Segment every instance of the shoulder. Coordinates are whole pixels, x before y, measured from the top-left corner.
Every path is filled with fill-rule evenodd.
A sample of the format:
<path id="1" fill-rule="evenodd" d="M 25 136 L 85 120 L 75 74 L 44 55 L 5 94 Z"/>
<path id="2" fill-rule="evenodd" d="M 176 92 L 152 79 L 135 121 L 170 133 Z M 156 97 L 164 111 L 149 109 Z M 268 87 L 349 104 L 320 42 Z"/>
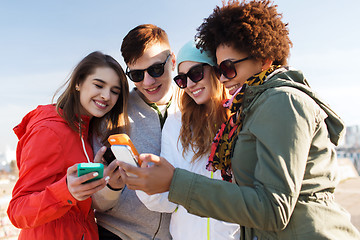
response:
<path id="1" fill-rule="evenodd" d="M 251 106 L 246 114 L 246 121 L 250 130 L 259 129 L 258 134 L 261 129 L 267 128 L 276 129 L 280 132 L 292 132 L 300 128 L 305 132 L 305 128 L 312 132 L 316 128 L 317 124 L 326 118 L 327 115 L 314 100 L 304 92 L 293 87 L 284 86 L 282 87 L 270 88 L 263 93 Z"/>
<path id="2" fill-rule="evenodd" d="M 315 109 L 320 109 L 317 103 L 308 94 L 301 90 L 295 87 L 287 86 L 279 86 L 281 87 L 270 88 L 265 91 L 258 99 L 258 103 L 266 107 L 276 106 L 276 107 L 280 108 L 288 106 L 289 104 L 294 105 L 294 104 L 300 107 Z"/>
<path id="3" fill-rule="evenodd" d="M 139 108 L 139 106 L 145 107 L 148 106 L 145 102 L 139 95 L 136 91 L 136 89 L 134 88 L 130 91 L 129 96 L 129 100 L 128 109 L 130 110 L 134 108 Z"/>
<path id="4" fill-rule="evenodd" d="M 150 114 L 158 116 L 155 110 L 143 100 L 134 88 L 130 92 L 128 104 L 128 115 L 132 118 L 146 118 L 143 116 L 145 116 Z"/>
<path id="5" fill-rule="evenodd" d="M 50 131 L 56 132 L 60 134 L 65 133 L 69 131 L 73 131 L 69 126 L 65 120 L 57 113 L 56 108 L 54 105 L 45 105 L 43 106 L 39 106 L 34 110 L 34 114 L 28 124 L 28 128 L 31 129 L 47 129 Z"/>

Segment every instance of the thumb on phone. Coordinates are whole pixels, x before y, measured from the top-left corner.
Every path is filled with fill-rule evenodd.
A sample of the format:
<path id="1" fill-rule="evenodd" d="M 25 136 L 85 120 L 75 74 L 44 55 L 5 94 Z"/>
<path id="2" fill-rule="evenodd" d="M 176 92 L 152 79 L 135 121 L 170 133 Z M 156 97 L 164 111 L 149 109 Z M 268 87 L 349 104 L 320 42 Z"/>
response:
<path id="1" fill-rule="evenodd" d="M 104 154 L 106 150 L 106 146 L 102 146 L 98 151 L 95 156 L 94 158 L 94 162 L 97 163 L 103 163 L 102 159 Z"/>
<path id="2" fill-rule="evenodd" d="M 67 171 L 67 175 L 72 175 L 77 176 L 77 168 L 78 164 L 74 164 L 74 165 L 68 168 Z"/>

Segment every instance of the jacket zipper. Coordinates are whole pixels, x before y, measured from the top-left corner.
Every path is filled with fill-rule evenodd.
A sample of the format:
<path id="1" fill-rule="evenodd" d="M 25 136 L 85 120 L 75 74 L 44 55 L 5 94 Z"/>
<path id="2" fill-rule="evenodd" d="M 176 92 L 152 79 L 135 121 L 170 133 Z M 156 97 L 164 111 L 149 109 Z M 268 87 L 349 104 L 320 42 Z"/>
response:
<path id="1" fill-rule="evenodd" d="M 159 231 L 161 225 L 162 219 L 162 217 L 163 213 L 160 213 L 160 218 L 157 230 L 156 231 L 154 234 L 154 237 L 153 235 L 152 240 L 154 240 Z"/>

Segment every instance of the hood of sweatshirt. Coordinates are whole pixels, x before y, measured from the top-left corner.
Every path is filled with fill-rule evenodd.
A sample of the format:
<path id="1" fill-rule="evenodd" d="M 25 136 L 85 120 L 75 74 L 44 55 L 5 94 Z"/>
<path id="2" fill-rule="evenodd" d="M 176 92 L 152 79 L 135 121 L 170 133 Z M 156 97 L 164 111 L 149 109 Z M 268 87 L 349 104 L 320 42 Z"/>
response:
<path id="1" fill-rule="evenodd" d="M 38 124 L 42 123 L 44 121 L 52 121 L 61 122 L 67 124 L 67 122 L 61 117 L 59 115 L 56 110 L 56 106 L 52 104 L 53 105 L 39 105 L 38 107 L 27 114 L 18 125 L 13 128 L 13 130 L 17 136 L 19 140 L 30 130 L 35 126 Z M 87 130 L 89 125 L 90 119 L 90 118 L 86 116 L 82 116 L 82 119 L 84 123 L 83 128 L 83 133 L 82 133 L 84 137 L 87 137 Z"/>

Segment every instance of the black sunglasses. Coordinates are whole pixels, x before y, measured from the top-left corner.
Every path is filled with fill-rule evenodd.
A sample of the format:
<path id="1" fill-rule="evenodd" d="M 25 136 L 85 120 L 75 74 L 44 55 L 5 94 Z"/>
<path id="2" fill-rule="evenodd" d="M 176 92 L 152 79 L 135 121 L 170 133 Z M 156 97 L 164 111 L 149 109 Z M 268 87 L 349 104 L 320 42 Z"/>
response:
<path id="1" fill-rule="evenodd" d="M 164 72 L 164 67 L 171 54 L 169 54 L 166 59 L 163 63 L 155 64 L 152 65 L 145 69 L 141 70 L 129 70 L 128 66 L 126 70 L 126 75 L 134 82 L 141 82 L 144 78 L 144 72 L 147 71 L 150 76 L 156 78 L 162 76 Z"/>
<path id="2" fill-rule="evenodd" d="M 209 64 L 206 63 L 202 63 L 194 66 L 190 68 L 188 72 L 185 74 L 180 74 L 175 77 L 174 78 L 175 83 L 179 86 L 178 87 L 182 89 L 187 87 L 187 78 L 189 78 L 195 83 L 196 83 L 203 79 L 204 75 L 204 66 Z"/>
<path id="3" fill-rule="evenodd" d="M 246 60 L 248 60 L 252 57 L 247 57 L 236 61 L 226 60 L 222 61 L 219 65 L 219 66 L 214 67 L 215 72 L 218 78 L 220 79 L 220 76 L 223 75 L 228 79 L 232 79 L 236 77 L 237 75 L 236 69 L 235 66 L 236 63 L 239 63 Z"/>

